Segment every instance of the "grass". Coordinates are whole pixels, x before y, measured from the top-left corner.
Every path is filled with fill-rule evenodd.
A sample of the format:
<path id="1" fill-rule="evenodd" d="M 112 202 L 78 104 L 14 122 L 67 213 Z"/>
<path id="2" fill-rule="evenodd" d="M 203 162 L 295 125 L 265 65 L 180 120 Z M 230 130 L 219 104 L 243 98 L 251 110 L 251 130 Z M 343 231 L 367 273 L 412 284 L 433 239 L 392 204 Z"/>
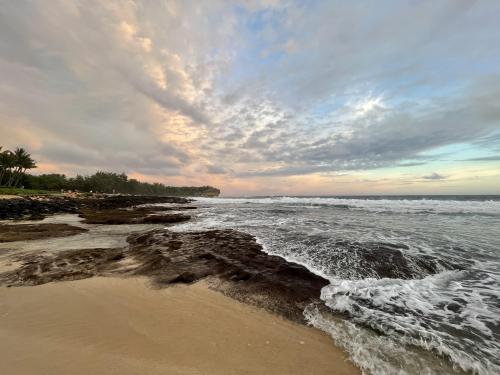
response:
<path id="1" fill-rule="evenodd" d="M 4 187 L 0 187 L 0 195 L 15 195 L 24 196 L 43 195 L 47 195 L 60 193 L 57 191 L 42 190 L 26 189 L 16 188 Z"/>

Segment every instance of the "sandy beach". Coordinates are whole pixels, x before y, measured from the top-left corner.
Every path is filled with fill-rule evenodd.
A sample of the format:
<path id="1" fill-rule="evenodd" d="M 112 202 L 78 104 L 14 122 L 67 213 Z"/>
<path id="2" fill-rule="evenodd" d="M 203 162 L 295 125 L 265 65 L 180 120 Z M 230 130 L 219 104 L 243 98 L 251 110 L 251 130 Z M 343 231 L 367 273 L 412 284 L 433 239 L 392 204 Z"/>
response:
<path id="1" fill-rule="evenodd" d="M 52 374 L 356 374 L 360 372 L 346 358 L 345 354 L 334 346 L 332 339 L 320 331 L 282 318 L 258 308 L 243 304 L 210 289 L 204 281 L 189 285 L 182 285 L 159 289 L 150 288 L 147 278 L 94 277 L 89 279 L 46 284 L 30 287 L 0 288 L 0 373 L 24 375 Z"/>

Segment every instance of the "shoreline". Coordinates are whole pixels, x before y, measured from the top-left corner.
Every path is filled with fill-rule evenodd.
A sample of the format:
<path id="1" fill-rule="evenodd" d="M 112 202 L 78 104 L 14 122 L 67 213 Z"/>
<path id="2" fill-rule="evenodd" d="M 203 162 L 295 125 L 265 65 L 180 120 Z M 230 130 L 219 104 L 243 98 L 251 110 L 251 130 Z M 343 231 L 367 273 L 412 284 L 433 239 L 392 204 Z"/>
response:
<path id="1" fill-rule="evenodd" d="M 184 212 L 197 209 L 190 200 L 169 197 L 115 196 L 76 201 L 54 197 L 49 198 L 3 201 L 4 216 L 27 219 L 23 221 L 7 220 L 0 227 L 0 237 L 5 243 L 0 248 L 0 372 L 22 374 L 108 373 L 187 374 L 356 374 L 360 372 L 327 333 L 306 325 L 301 311 L 310 303 L 319 302 L 319 291 L 326 281 L 299 265 L 265 253 L 252 235 L 230 230 L 219 230 L 177 233 L 168 230 L 168 224 L 191 219 Z M 106 233 L 122 236 L 124 245 L 98 247 L 93 239 Z M 169 203 L 165 206 L 150 206 L 154 203 Z M 53 213 L 63 214 L 62 220 Z"/>
<path id="2" fill-rule="evenodd" d="M 158 196 L 145 195 L 95 194 L 91 195 L 83 194 L 56 194 L 54 195 L 24 196 L 16 196 L 0 200 L 0 220 L 39 220 L 49 215 L 61 213 L 82 213 L 83 210 L 95 211 L 104 210 L 116 210 L 134 206 L 157 203 L 180 204 L 187 204 L 193 200 L 182 197 Z"/>
<path id="3" fill-rule="evenodd" d="M 151 288 L 146 278 L 95 277 L 83 280 L 51 283 L 33 287 L 8 288 L 0 287 L 0 315 L 2 319 L 0 330 L 0 370 L 4 373 L 29 374 L 166 374 L 360 374 L 359 370 L 347 359 L 347 355 L 333 344 L 333 340 L 321 331 L 283 318 L 258 308 L 237 301 L 213 290 L 203 281 L 188 285 L 179 285 L 159 290 Z"/>

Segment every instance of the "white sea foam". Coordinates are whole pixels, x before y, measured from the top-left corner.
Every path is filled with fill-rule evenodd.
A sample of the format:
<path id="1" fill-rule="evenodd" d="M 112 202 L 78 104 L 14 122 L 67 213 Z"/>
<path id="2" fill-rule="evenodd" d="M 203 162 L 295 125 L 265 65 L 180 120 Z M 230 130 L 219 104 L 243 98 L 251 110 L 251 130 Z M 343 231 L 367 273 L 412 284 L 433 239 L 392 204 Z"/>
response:
<path id="1" fill-rule="evenodd" d="M 304 315 L 309 324 L 330 334 L 336 345 L 340 346 L 349 354 L 350 360 L 362 370 L 363 374 L 384 375 L 433 374 L 441 374 L 460 373 L 449 364 L 422 351 L 397 341 L 392 337 L 379 334 L 371 330 L 347 320 L 327 315 L 319 310 L 314 306 L 309 306 L 304 310 Z"/>
<path id="2" fill-rule="evenodd" d="M 498 326 L 500 322 L 500 310 L 486 300 L 490 297 L 496 295 L 496 290 L 490 290 L 491 280 L 487 278 L 481 281 L 484 289 L 481 294 L 467 287 L 470 276 L 467 271 L 449 271 L 421 279 L 413 280 L 385 279 L 340 280 L 331 279 L 331 285 L 322 289 L 321 298 L 333 311 L 347 313 L 353 321 L 373 328 L 390 336 L 392 340 L 408 345 L 419 346 L 428 350 L 432 350 L 449 358 L 463 370 L 484 374 L 493 374 L 500 373 L 500 363 L 494 359 L 500 355 L 500 345 L 490 327 Z M 480 280 L 475 280 L 477 289 Z"/>
<path id="3" fill-rule="evenodd" d="M 500 200 L 488 200 L 484 201 L 476 200 L 463 200 L 415 199 L 366 199 L 344 198 L 310 197 L 267 197 L 265 198 L 193 198 L 202 203 L 215 204 L 290 204 L 316 206 L 327 205 L 342 208 L 358 209 L 379 212 L 396 212 L 450 214 L 475 214 L 500 215 Z"/>

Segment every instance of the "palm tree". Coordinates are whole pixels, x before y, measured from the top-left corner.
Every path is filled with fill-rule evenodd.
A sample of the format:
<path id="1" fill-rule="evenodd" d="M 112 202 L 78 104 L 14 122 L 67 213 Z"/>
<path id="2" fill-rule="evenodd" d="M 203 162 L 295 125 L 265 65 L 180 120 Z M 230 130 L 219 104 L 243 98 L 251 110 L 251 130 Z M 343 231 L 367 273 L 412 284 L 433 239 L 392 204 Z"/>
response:
<path id="1" fill-rule="evenodd" d="M 5 170 L 4 163 L 4 158 L 2 150 L 2 148 L 4 147 L 0 146 L 0 186 L 2 186 L 2 182 L 3 176 Z"/>
<path id="2" fill-rule="evenodd" d="M 3 152 L 1 151 L 3 147 L 1 145 L 0 147 L 0 187 L 2 184 L 2 179 L 4 171 L 3 158 Z"/>
<path id="3" fill-rule="evenodd" d="M 7 187 L 8 186 L 16 187 L 19 183 L 25 171 L 28 169 L 36 168 L 35 162 L 30 155 L 25 149 L 17 147 L 13 154 L 13 166 L 14 170 L 12 171 L 9 179 L 7 183 Z"/>
<path id="4" fill-rule="evenodd" d="M 34 160 L 32 159 L 30 154 L 26 154 L 20 161 L 20 172 L 17 179 L 14 184 L 14 187 L 18 186 L 20 182 L 22 177 L 26 171 L 26 170 L 36 168 L 37 166 Z"/>
<path id="5" fill-rule="evenodd" d="M 11 151 L 7 150 L 0 153 L 0 186 L 3 184 L 4 176 L 6 179 L 12 176 L 12 170 L 15 166 L 15 159 L 14 155 Z"/>

